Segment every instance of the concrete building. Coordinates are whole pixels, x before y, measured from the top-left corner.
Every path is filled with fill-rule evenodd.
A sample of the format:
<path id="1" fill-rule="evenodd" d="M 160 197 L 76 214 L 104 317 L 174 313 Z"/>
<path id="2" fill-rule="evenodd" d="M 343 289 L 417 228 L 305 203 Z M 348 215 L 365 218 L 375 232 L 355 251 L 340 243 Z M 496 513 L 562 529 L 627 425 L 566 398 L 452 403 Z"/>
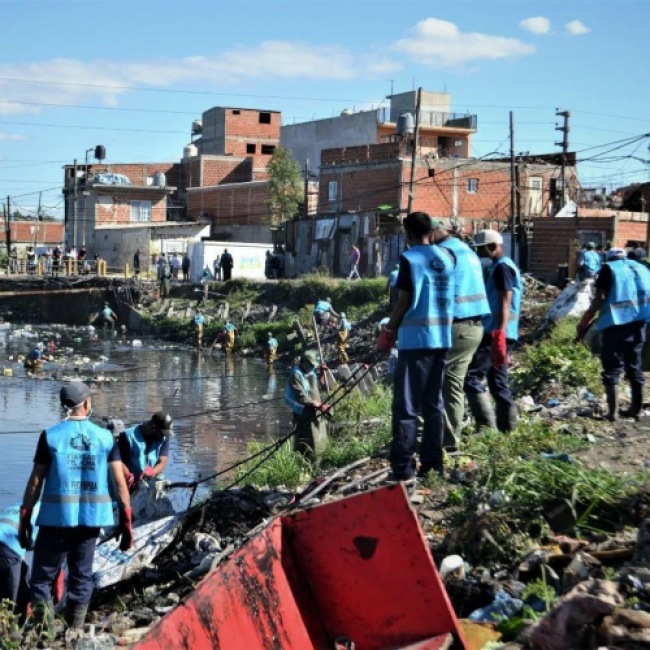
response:
<path id="1" fill-rule="evenodd" d="M 389 96 L 390 106 L 356 113 L 345 111 L 336 117 L 283 126 L 280 141 L 282 147 L 291 150 L 293 157 L 303 166 L 308 159 L 310 169 L 317 173 L 322 164 L 321 152 L 326 149 L 355 147 L 389 142 L 395 138 L 399 116 L 408 113 L 414 117 L 416 112 L 417 92 L 412 91 Z M 451 113 L 451 96 L 447 93 L 422 91 L 420 121 L 420 146 L 422 154 L 437 158 L 466 158 L 470 155 L 471 137 L 477 130 L 477 119 L 475 115 Z"/>
<path id="2" fill-rule="evenodd" d="M 30 247 L 34 247 L 38 250 L 63 245 L 63 222 L 27 220 L 29 221 L 11 221 L 9 225 L 10 229 L 11 248 L 17 250 L 19 257 L 23 257 L 26 250 Z"/>

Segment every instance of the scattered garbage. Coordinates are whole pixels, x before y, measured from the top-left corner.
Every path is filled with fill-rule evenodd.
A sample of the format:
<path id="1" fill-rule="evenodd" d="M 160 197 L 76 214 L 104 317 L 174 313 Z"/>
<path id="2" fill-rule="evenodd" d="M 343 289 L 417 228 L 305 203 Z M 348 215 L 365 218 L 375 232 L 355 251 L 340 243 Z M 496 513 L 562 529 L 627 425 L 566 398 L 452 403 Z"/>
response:
<path id="1" fill-rule="evenodd" d="M 523 601 L 512 597 L 504 590 L 500 590 L 491 604 L 485 607 L 476 610 L 469 615 L 470 621 L 481 621 L 492 622 L 511 618 L 520 612 L 523 607 Z"/>

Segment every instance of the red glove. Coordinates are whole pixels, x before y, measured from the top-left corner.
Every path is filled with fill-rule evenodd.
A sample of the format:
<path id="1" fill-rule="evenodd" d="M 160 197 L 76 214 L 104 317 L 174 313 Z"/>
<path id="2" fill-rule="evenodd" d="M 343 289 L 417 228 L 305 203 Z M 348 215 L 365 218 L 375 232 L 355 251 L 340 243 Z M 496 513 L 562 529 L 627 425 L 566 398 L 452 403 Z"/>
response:
<path id="1" fill-rule="evenodd" d="M 20 513 L 19 542 L 21 547 L 26 550 L 32 550 L 32 541 L 33 529 L 31 520 L 32 510 L 27 508 L 21 507 Z"/>
<path id="2" fill-rule="evenodd" d="M 135 475 L 129 472 L 125 474 L 125 478 L 127 485 L 128 489 L 131 490 L 135 484 Z"/>
<path id="3" fill-rule="evenodd" d="M 385 326 L 377 339 L 377 348 L 381 353 L 389 354 L 394 346 L 396 337 L 395 332 L 388 329 Z"/>
<path id="4" fill-rule="evenodd" d="M 57 574 L 53 584 L 52 594 L 54 604 L 58 604 L 63 599 L 65 583 L 65 573 L 62 567 Z"/>
<path id="5" fill-rule="evenodd" d="M 588 310 L 583 316 L 577 326 L 576 331 L 576 336 L 579 341 L 583 339 L 592 320 L 594 316 L 594 312 Z"/>
<path id="6" fill-rule="evenodd" d="M 132 547 L 134 539 L 132 517 L 132 509 L 129 507 L 120 513 L 120 523 L 118 533 L 121 537 L 120 546 L 120 550 L 124 552 Z"/>
<path id="7" fill-rule="evenodd" d="M 491 333 L 492 340 L 491 349 L 491 366 L 498 368 L 507 365 L 508 361 L 506 338 L 506 334 L 505 330 L 493 330 Z"/>
<path id="8" fill-rule="evenodd" d="M 315 408 L 313 409 L 319 410 L 321 409 L 322 403 L 318 401 L 314 401 L 312 405 Z"/>
<path id="9" fill-rule="evenodd" d="M 321 404 L 319 410 L 324 414 L 328 414 L 331 410 L 331 409 L 330 405 L 326 404 Z"/>
<path id="10" fill-rule="evenodd" d="M 155 477 L 156 475 L 154 468 L 150 466 L 146 466 L 141 476 L 141 480 L 148 477 Z"/>

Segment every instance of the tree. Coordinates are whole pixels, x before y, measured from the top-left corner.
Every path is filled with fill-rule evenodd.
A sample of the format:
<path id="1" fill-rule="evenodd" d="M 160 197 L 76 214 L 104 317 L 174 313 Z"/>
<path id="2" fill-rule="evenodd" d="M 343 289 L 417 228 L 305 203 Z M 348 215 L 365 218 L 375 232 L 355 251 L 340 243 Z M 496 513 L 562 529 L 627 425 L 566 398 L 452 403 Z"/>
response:
<path id="1" fill-rule="evenodd" d="M 269 197 L 268 204 L 272 212 L 271 221 L 273 225 L 279 225 L 294 216 L 303 199 L 303 185 L 301 169 L 298 162 L 291 157 L 287 149 L 278 147 L 268 164 L 267 169 L 270 177 L 269 184 Z"/>

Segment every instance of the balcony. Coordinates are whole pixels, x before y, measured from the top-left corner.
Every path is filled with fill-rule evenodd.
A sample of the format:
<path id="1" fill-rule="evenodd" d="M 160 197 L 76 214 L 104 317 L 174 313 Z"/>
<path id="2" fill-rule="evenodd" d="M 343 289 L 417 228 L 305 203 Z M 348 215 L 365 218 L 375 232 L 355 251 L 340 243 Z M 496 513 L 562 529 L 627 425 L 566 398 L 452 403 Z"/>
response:
<path id="1" fill-rule="evenodd" d="M 477 115 L 449 113 L 422 110 L 420 113 L 420 127 L 442 127 L 452 129 L 477 130 Z M 391 120 L 390 107 L 384 107 L 377 110 L 379 123 L 395 123 Z"/>

